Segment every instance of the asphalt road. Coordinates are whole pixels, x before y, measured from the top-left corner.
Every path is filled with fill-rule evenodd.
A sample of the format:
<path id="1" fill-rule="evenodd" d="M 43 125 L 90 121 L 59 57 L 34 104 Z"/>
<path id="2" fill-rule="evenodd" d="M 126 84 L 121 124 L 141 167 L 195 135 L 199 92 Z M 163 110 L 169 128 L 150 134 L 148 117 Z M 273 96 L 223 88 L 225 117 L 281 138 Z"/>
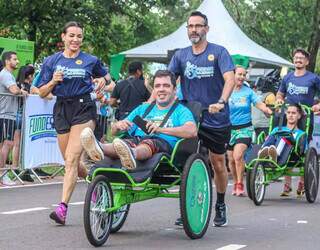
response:
<path id="1" fill-rule="evenodd" d="M 319 214 L 320 208 L 319 202 L 312 204 L 307 203 L 305 199 L 287 198 L 280 198 L 279 194 L 282 189 L 282 183 L 274 183 L 268 187 L 264 203 L 260 207 L 256 207 L 247 197 L 240 198 L 231 196 L 229 187 L 227 198 L 229 225 L 222 228 L 213 227 L 211 218 L 210 226 L 205 236 L 199 240 L 191 240 L 187 237 L 182 229 L 173 225 L 175 220 L 179 215 L 179 203 L 177 199 L 165 199 L 161 198 L 138 203 L 132 205 L 128 218 L 123 228 L 117 234 L 111 235 L 107 242 L 102 248 L 139 250 L 144 249 L 206 249 L 233 250 L 242 249 L 246 250 L 253 249 L 320 249 L 320 218 Z M 62 185 L 54 185 L 8 189 L 0 189 L 0 250 L 18 249 L 94 249 L 86 239 L 82 219 L 83 201 L 86 188 L 85 183 L 79 183 L 74 194 L 71 202 L 66 226 L 57 226 L 49 220 L 49 214 L 59 200 Z"/>

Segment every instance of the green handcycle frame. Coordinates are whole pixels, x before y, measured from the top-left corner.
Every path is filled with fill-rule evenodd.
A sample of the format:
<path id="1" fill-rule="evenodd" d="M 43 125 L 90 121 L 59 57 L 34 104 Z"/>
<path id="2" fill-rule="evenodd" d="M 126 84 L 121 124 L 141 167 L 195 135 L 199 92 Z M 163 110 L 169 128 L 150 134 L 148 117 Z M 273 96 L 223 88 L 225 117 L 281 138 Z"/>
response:
<path id="1" fill-rule="evenodd" d="M 154 169 L 153 175 L 142 182 L 136 182 L 129 172 L 123 168 L 98 167 L 86 180 L 89 184 L 85 200 L 84 211 L 84 224 L 87 237 L 90 243 L 95 246 L 100 246 L 104 244 L 108 238 L 110 233 L 118 231 L 122 226 L 129 211 L 130 204 L 154 198 L 180 198 L 180 208 L 184 231 L 192 239 L 196 239 L 200 238 L 205 234 L 210 220 L 212 203 L 211 171 L 205 158 L 199 154 L 200 143 L 196 137 L 195 139 L 183 139 L 177 142 L 170 157 L 167 155 L 162 155 Z M 123 217 L 119 216 L 120 220 L 120 226 L 113 228 L 113 222 L 114 214 L 118 214 L 123 209 Z M 185 155 L 186 160 L 181 162 L 177 161 L 179 150 L 184 149 L 189 152 Z M 97 220 L 101 231 L 95 229 L 92 224 Z M 170 190 L 172 187 L 180 186 L 179 190 Z M 185 154 L 180 153 L 180 157 Z"/>
<path id="2" fill-rule="evenodd" d="M 304 176 L 305 180 L 305 189 L 308 202 L 313 203 L 315 200 L 317 195 L 319 179 L 319 168 L 318 164 L 317 153 L 315 149 L 311 147 L 307 147 L 304 154 L 300 155 L 299 150 L 300 140 L 302 140 L 304 136 L 308 138 L 310 129 L 311 115 L 311 108 L 302 104 L 301 106 L 306 116 L 306 126 L 304 134 L 300 134 L 296 141 L 295 145 L 286 162 L 281 165 L 271 159 L 262 159 L 256 158 L 252 160 L 246 165 L 247 173 L 247 192 L 249 197 L 256 205 L 260 205 L 263 201 L 265 193 L 265 189 L 267 185 L 283 176 Z M 274 115 L 272 115 L 269 124 L 269 134 L 273 130 Z M 260 134 L 258 137 L 258 144 L 262 144 L 266 136 Z M 277 109 L 279 106 L 275 106 Z"/>

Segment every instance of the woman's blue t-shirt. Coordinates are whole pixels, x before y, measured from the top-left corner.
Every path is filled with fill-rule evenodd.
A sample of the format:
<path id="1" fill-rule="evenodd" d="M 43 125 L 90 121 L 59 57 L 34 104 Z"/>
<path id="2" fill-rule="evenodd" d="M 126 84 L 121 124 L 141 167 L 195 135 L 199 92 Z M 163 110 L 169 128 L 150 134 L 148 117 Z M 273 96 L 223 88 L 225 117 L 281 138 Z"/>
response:
<path id="1" fill-rule="evenodd" d="M 228 101 L 229 102 L 230 114 L 230 119 L 233 126 L 246 124 L 250 122 L 251 122 L 251 104 L 256 105 L 256 103 L 261 102 L 260 98 L 257 95 L 252 89 L 244 85 L 242 85 L 240 89 L 232 92 L 232 93 Z"/>
<path id="2" fill-rule="evenodd" d="M 41 69 L 40 76 L 40 81 L 39 88 L 52 80 L 53 74 L 56 71 L 63 71 L 63 81 L 54 87 L 52 93 L 57 96 L 62 97 L 72 97 L 81 95 L 86 94 L 92 92 L 94 88 L 94 84 L 92 82 L 92 78 L 101 77 L 105 76 L 108 73 L 106 68 L 97 57 L 91 55 L 83 52 L 80 52 L 76 58 L 65 58 L 62 52 L 59 52 L 55 54 L 46 58 Z"/>

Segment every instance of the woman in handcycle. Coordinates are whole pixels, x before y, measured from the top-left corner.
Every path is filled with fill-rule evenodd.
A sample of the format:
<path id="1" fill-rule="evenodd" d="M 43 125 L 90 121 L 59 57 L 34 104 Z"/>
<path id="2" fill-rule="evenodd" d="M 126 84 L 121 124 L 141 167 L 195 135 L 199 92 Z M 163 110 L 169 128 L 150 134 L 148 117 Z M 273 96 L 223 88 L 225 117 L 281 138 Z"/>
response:
<path id="1" fill-rule="evenodd" d="M 282 165 L 286 163 L 292 151 L 298 138 L 303 138 L 298 141 L 300 145 L 298 148 L 300 152 L 298 152 L 299 155 L 303 154 L 306 147 L 307 140 L 305 134 L 305 132 L 298 128 L 298 123 L 303 114 L 301 106 L 297 104 L 288 104 L 286 112 L 286 119 L 287 121 L 286 126 L 275 127 L 262 145 L 261 149 L 258 153 L 258 158 L 262 159 L 269 158 L 278 165 Z M 281 196 L 289 196 L 292 190 L 291 183 L 291 176 L 285 176 L 285 180 L 283 192 L 282 191 Z M 301 197 L 304 193 L 304 178 L 301 176 L 298 183 L 297 191 L 297 195 Z"/>

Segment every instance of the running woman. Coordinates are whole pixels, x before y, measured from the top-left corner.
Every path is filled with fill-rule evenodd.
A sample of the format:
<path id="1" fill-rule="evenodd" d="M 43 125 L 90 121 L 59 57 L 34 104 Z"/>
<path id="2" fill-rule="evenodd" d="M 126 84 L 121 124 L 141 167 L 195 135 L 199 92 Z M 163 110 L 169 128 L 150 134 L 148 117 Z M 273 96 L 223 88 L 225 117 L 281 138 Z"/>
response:
<path id="1" fill-rule="evenodd" d="M 110 76 L 100 60 L 96 57 L 81 51 L 81 47 L 83 39 L 83 27 L 77 22 L 68 22 L 63 29 L 61 36 L 65 49 L 48 57 L 44 62 L 41 72 L 41 78 L 39 88 L 39 95 L 43 98 L 51 93 L 57 97 L 53 112 L 54 123 L 57 134 L 58 142 L 60 150 L 65 161 L 65 172 L 61 202 L 55 210 L 50 214 L 50 218 L 59 224 L 64 225 L 66 220 L 67 211 L 69 202 L 77 181 L 77 176 L 85 178 L 87 174 L 87 170 L 80 160 L 83 149 L 80 142 L 80 133 L 84 128 L 89 127 L 94 130 L 96 122 L 97 112 L 95 102 L 91 99 L 90 94 L 95 88 L 97 92 L 104 87 L 106 83 L 110 81 Z"/>

